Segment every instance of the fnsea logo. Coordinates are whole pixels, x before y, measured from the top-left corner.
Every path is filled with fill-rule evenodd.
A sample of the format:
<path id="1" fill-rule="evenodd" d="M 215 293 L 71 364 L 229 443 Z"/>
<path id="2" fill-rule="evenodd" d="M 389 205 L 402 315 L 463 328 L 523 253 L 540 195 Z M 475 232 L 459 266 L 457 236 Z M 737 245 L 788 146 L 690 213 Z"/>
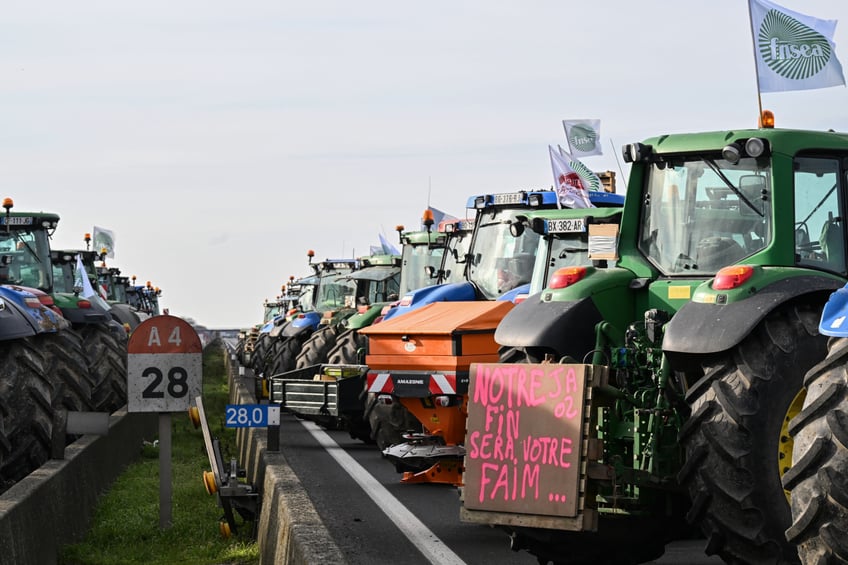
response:
<path id="1" fill-rule="evenodd" d="M 592 152 L 596 147 L 598 135 L 596 131 L 591 127 L 585 124 L 577 124 L 571 127 L 569 141 L 570 146 L 577 149 L 582 152 Z"/>
<path id="2" fill-rule="evenodd" d="M 805 80 L 815 75 L 827 65 L 832 55 L 831 47 L 826 37 L 795 19 L 777 10 L 769 10 L 759 29 L 757 45 L 762 58 L 769 68 L 786 79 Z"/>

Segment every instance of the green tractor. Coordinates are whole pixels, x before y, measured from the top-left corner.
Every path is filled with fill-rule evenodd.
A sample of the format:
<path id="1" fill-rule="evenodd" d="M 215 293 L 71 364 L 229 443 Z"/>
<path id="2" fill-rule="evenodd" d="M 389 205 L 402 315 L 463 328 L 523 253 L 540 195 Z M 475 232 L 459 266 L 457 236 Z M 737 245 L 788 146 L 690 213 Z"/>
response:
<path id="1" fill-rule="evenodd" d="M 396 295 L 403 296 L 410 291 L 439 283 L 442 261 L 447 240 L 447 234 L 443 232 L 435 232 L 429 229 L 418 231 L 405 231 L 403 226 L 397 227 L 402 247 L 400 266 L 400 280 Z M 359 333 L 360 329 L 369 326 L 379 320 L 386 309 L 391 307 L 392 303 L 387 301 L 378 301 L 370 303 L 342 322 L 343 328 L 334 345 L 327 355 L 327 364 L 360 364 L 364 363 L 365 337 Z"/>
<path id="2" fill-rule="evenodd" d="M 358 267 L 344 277 L 352 284 L 351 293 L 343 296 L 341 300 L 333 298 L 334 308 L 325 309 L 318 328 L 304 343 L 296 359 L 295 368 L 301 369 L 326 362 L 329 353 L 336 344 L 338 338 L 348 330 L 369 326 L 381 313 L 384 307 L 399 299 L 399 294 L 402 257 L 394 255 L 378 254 L 358 258 Z M 346 323 L 352 316 L 357 316 L 352 327 Z"/>
<path id="3" fill-rule="evenodd" d="M 263 379 L 295 369 L 298 356 L 305 344 L 317 330 L 330 325 L 321 321 L 326 318 L 329 322 L 337 313 L 344 310 L 350 312 L 352 307 L 352 298 L 355 293 L 355 282 L 347 278 L 358 266 L 356 259 L 328 259 L 313 264 L 314 251 L 308 250 L 309 265 L 313 270 L 313 276 L 304 278 L 300 281 L 305 290 L 299 298 L 300 310 L 292 319 L 281 325 L 271 346 Z"/>
<path id="4" fill-rule="evenodd" d="M 818 332 L 818 317 L 830 293 L 846 284 L 843 225 L 848 135 L 761 127 L 757 129 L 666 135 L 626 146 L 623 155 L 632 166 L 614 266 L 577 268 L 511 309 L 495 333 L 504 363 L 473 366 L 462 520 L 500 526 L 511 534 L 513 548 L 529 550 L 542 561 L 589 563 L 601 561 L 646 561 L 662 554 L 667 541 L 690 534 L 687 526 L 698 527 L 707 539 L 705 551 L 732 563 L 796 562 L 796 549 L 783 535 L 791 523 L 790 507 L 780 479 L 792 465 L 792 442 L 787 423 L 801 408 L 805 394 L 803 375 L 826 355 L 826 339 Z M 557 456 L 533 460 L 533 449 L 496 462 L 505 477 L 527 470 L 525 486 L 501 505 L 484 495 L 494 484 L 483 438 L 494 431 L 484 417 L 501 410 L 516 437 L 557 440 Z M 540 385 L 531 391 L 518 389 L 504 404 L 485 393 L 489 377 L 509 374 Z M 541 498 L 529 502 L 530 490 Z"/>
<path id="5" fill-rule="evenodd" d="M 60 309 L 64 318 L 72 324 L 72 330 L 79 338 L 87 365 L 87 383 L 79 395 L 90 394 L 89 403 L 93 410 L 112 412 L 126 403 L 127 355 L 126 349 L 127 337 L 125 329 L 113 320 L 108 304 L 95 293 L 85 296 L 81 295 L 83 282 L 90 282 L 84 273 L 75 274 L 76 280 L 70 290 L 64 288 L 65 279 L 55 274 L 63 272 L 58 268 L 54 269 L 53 257 L 49 248 L 49 238 L 58 223 L 59 218 L 56 214 L 40 213 L 15 213 L 7 211 L 6 216 L 9 222 L 4 230 L 0 230 L 0 246 L 17 250 L 17 284 L 50 294 L 56 307 Z M 17 224 L 13 218 L 21 218 Z"/>

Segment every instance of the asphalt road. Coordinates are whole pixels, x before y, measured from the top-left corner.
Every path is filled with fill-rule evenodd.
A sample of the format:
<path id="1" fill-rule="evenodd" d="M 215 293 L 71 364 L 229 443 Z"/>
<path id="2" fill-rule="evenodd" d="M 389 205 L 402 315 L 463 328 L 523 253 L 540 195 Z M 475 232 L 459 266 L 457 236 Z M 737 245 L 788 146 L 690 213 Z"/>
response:
<path id="1" fill-rule="evenodd" d="M 383 563 L 458 565 L 537 564 L 537 559 L 525 551 L 511 551 L 507 534 L 495 528 L 461 522 L 459 518 L 460 503 L 458 490 L 452 486 L 435 484 L 405 484 L 391 463 L 384 459 L 376 447 L 351 438 L 345 431 L 327 431 L 310 422 L 304 422 L 288 414 L 282 414 L 280 445 L 287 461 L 298 476 L 331 534 L 351 565 Z M 722 563 L 720 559 L 703 554 L 703 540 L 687 540 L 667 545 L 665 556 L 653 563 L 668 565 L 693 565 Z"/>

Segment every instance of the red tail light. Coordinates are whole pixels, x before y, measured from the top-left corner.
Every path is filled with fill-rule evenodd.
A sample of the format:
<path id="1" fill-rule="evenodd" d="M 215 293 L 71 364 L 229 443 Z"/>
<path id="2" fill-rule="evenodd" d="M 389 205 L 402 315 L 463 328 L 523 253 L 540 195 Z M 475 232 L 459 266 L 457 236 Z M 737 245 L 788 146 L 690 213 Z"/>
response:
<path id="1" fill-rule="evenodd" d="M 87 309 L 92 307 L 91 302 L 87 300 L 81 299 L 76 303 L 79 308 L 83 308 Z"/>
<path id="2" fill-rule="evenodd" d="M 720 269 L 716 275 L 712 285 L 714 290 L 728 290 L 736 288 L 740 286 L 752 276 L 754 271 L 753 267 L 748 265 L 737 265 Z"/>
<path id="3" fill-rule="evenodd" d="M 570 267 L 563 267 L 554 272 L 549 282 L 549 287 L 555 289 L 564 288 L 577 282 L 584 278 L 587 271 L 586 267 L 580 266 L 574 266 Z"/>
<path id="4" fill-rule="evenodd" d="M 47 307 L 52 307 L 55 303 L 52 297 L 53 296 L 48 295 L 44 294 L 46 295 L 40 295 L 38 298 L 41 304 Z"/>

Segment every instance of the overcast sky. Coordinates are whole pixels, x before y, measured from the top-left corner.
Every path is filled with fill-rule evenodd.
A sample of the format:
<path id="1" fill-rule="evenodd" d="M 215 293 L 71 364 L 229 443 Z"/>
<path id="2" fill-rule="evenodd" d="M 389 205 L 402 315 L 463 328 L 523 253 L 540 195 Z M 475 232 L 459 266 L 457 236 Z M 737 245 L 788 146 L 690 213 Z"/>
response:
<path id="1" fill-rule="evenodd" d="M 396 224 L 415 227 L 428 203 L 460 217 L 470 194 L 552 186 L 547 144 L 565 144 L 562 119 L 600 118 L 604 154 L 583 160 L 592 169 L 617 171 L 619 193 L 625 190 L 618 159 L 620 145 L 660 134 L 757 126 L 757 99 L 751 36 L 746 0 L 689 0 L 472 2 L 176 0 L 24 2 L 6 1 L 0 21 L 0 197 L 13 197 L 17 211 L 46 210 L 63 217 L 53 240 L 57 247 L 80 247 L 95 224 L 116 232 L 114 265 L 162 288 L 162 306 L 212 328 L 247 327 L 261 321 L 263 300 L 275 296 L 289 275 L 306 276 L 308 248 L 319 258 L 364 255 L 382 232 L 394 243 Z M 763 94 L 763 105 L 775 111 L 778 127 L 848 130 L 848 89 L 836 88 Z M 848 68 L 848 2 L 834 0 L 786 0 L 777 4 L 820 19 L 837 19 L 836 55 Z"/>

